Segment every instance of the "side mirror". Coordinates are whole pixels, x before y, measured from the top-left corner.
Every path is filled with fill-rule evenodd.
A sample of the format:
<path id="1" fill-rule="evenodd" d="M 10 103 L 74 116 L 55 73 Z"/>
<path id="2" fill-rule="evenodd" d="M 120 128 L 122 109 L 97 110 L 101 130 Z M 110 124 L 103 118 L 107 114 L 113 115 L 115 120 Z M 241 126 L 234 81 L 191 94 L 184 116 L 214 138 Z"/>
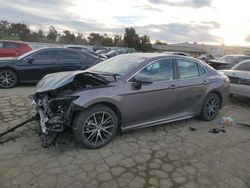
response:
<path id="1" fill-rule="evenodd" d="M 29 64 L 33 64 L 31 63 L 35 60 L 32 58 L 28 58 L 27 61 Z"/>
<path id="2" fill-rule="evenodd" d="M 149 77 L 135 77 L 134 80 L 136 83 L 145 84 L 152 84 L 153 83 L 153 79 Z"/>
<path id="3" fill-rule="evenodd" d="M 134 77 L 133 80 L 134 81 L 133 86 L 135 89 L 141 89 L 141 86 L 144 84 L 152 84 L 153 83 L 153 79 L 148 77 Z"/>

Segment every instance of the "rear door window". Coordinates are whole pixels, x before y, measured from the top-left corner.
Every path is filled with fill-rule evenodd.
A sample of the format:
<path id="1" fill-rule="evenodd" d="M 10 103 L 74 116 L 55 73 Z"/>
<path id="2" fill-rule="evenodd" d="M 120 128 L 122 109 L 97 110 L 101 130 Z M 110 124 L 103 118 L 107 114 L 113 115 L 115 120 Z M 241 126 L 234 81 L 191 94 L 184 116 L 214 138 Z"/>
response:
<path id="1" fill-rule="evenodd" d="M 3 48 L 3 42 L 0 42 L 0 49 Z"/>
<path id="2" fill-rule="evenodd" d="M 4 42 L 3 48 L 10 49 L 16 49 L 21 47 L 21 44 L 10 42 Z"/>
<path id="3" fill-rule="evenodd" d="M 72 51 L 63 50 L 62 52 L 61 50 L 61 58 L 62 62 L 64 60 L 79 60 L 84 58 L 80 55 L 80 53 Z"/>
<path id="4" fill-rule="evenodd" d="M 197 63 L 193 61 L 185 59 L 177 59 L 178 64 L 179 76 L 180 79 L 192 78 L 199 77 L 199 72 Z M 203 74 L 205 73 L 201 70 L 203 73 Z"/>

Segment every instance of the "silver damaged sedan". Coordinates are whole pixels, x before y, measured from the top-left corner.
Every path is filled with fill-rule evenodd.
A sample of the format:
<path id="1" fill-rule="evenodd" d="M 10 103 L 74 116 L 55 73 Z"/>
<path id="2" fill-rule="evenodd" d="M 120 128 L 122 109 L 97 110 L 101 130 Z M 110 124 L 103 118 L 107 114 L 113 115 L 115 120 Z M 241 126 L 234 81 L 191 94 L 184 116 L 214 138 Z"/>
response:
<path id="1" fill-rule="evenodd" d="M 199 116 L 206 121 L 213 120 L 217 115 L 222 106 L 226 104 L 228 100 L 230 83 L 228 78 L 223 74 L 218 72 L 208 65 L 194 58 L 168 54 L 163 54 L 153 53 L 149 54 L 142 53 L 120 55 L 102 62 L 84 71 L 76 71 L 56 73 L 47 75 L 38 83 L 36 92 L 33 96 L 33 102 L 39 115 L 39 128 L 42 136 L 44 144 L 50 144 L 51 140 L 66 129 L 71 128 L 76 139 L 87 148 L 100 148 L 107 144 L 116 134 L 118 130 L 124 131 L 156 125 L 190 118 L 195 116 Z"/>

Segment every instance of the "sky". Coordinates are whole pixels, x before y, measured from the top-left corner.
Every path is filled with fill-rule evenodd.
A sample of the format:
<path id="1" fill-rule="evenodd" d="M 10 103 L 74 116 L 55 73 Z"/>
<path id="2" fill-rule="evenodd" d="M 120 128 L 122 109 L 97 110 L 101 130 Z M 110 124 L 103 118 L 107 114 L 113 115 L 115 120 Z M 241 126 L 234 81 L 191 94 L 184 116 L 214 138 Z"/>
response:
<path id="1" fill-rule="evenodd" d="M 51 24 L 59 31 L 67 29 L 77 33 L 78 32 L 83 33 L 86 37 L 90 32 L 106 33 L 113 36 L 117 33 L 122 34 L 126 27 L 134 27 L 139 35 L 149 35 L 153 41 L 158 39 L 169 43 L 192 42 L 211 44 L 219 44 L 242 46 L 250 46 L 250 13 L 249 15 L 250 0 L 156 0 L 10 0 L 0 0 L 0 20 L 6 20 L 10 22 L 19 22 L 27 24 L 33 30 L 43 29 L 45 32 Z"/>

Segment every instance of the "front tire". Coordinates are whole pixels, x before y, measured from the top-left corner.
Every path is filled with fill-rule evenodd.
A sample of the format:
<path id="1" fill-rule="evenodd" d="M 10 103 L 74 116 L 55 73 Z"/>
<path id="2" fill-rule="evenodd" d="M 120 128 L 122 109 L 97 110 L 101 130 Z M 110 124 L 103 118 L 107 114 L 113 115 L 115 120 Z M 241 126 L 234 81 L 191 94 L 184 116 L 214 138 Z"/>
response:
<path id="1" fill-rule="evenodd" d="M 114 111 L 108 107 L 103 105 L 99 105 L 88 108 L 86 111 L 80 112 L 77 114 L 73 123 L 73 129 L 74 135 L 77 141 L 82 143 L 83 145 L 84 146 L 91 149 L 95 149 L 100 148 L 104 146 L 109 143 L 110 140 L 116 135 L 118 124 L 118 120 L 116 115 Z"/>
<path id="2" fill-rule="evenodd" d="M 17 85 L 18 81 L 18 79 L 17 75 L 14 71 L 7 69 L 2 69 L 4 70 L 0 70 L 0 88 L 2 88 L 6 89 L 11 88 Z"/>
<path id="3" fill-rule="evenodd" d="M 214 93 L 210 94 L 206 97 L 206 98 L 203 105 L 201 113 L 201 118 L 206 121 L 210 121 L 212 120 L 218 115 L 221 104 L 221 100 L 218 94 Z"/>

